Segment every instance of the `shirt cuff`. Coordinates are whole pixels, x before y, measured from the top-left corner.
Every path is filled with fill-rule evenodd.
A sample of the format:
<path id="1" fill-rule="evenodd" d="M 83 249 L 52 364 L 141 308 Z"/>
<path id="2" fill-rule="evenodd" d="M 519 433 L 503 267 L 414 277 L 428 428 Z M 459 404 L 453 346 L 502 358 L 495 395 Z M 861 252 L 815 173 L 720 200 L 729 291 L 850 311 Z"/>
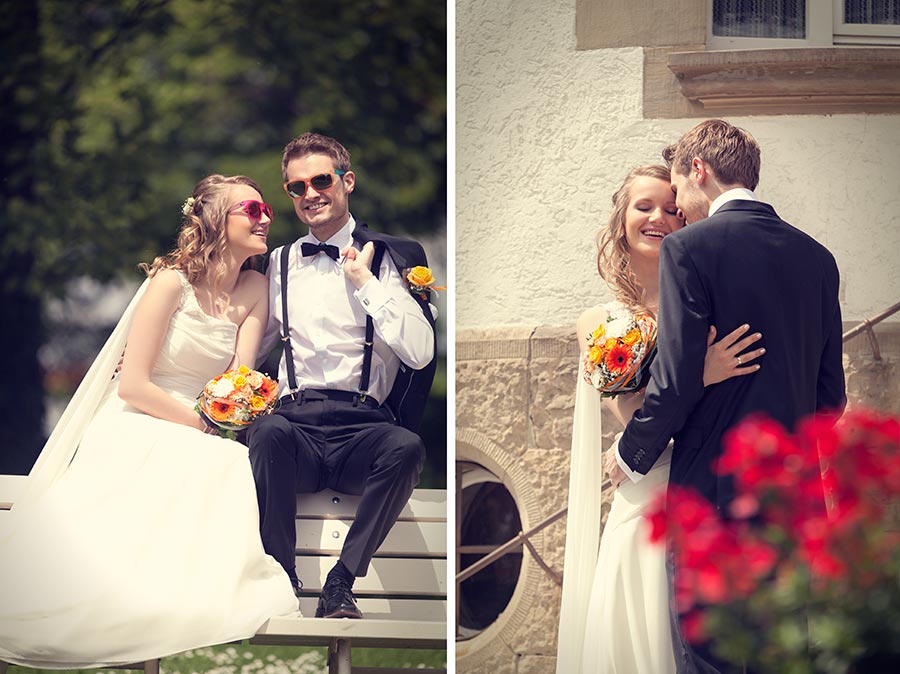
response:
<path id="1" fill-rule="evenodd" d="M 619 449 L 619 441 L 617 438 L 614 448 L 616 459 L 619 466 L 630 480 L 635 483 L 641 480 L 644 476 L 644 475 L 630 468 L 630 467 L 624 460 L 620 454 Z"/>
<path id="2" fill-rule="evenodd" d="M 373 277 L 368 280 L 363 286 L 354 292 L 354 295 L 360 303 L 366 313 L 373 315 L 385 305 L 390 298 L 390 294 L 377 278 Z"/>

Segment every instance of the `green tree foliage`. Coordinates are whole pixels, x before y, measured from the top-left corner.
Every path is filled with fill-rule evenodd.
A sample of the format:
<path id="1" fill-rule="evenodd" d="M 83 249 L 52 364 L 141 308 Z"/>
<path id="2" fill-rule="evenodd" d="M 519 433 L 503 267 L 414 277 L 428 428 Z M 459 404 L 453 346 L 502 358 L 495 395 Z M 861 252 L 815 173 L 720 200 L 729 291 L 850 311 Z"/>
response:
<path id="1" fill-rule="evenodd" d="M 171 248 L 179 222 L 180 205 L 198 179 L 210 173 L 244 173 L 258 180 L 277 212 L 269 241 L 274 246 L 294 238 L 302 231 L 281 188 L 280 155 L 286 141 L 309 129 L 338 137 L 351 152 L 358 181 L 352 211 L 382 231 L 416 233 L 438 231 L 443 227 L 446 207 L 446 108 L 445 5 L 427 0 L 337 0 L 327 3 L 262 0 L 0 0 L 4 70 L 0 79 L 4 146 L 0 237 L 0 290 L 6 322 L 1 343 L 6 361 L 14 364 L 17 389 L 4 388 L 4 409 L 17 409 L 0 424 L 0 447 L 7 448 L 0 470 L 26 471 L 40 447 L 41 386 L 36 354 L 43 337 L 42 307 L 47 297 L 78 275 L 107 279 L 123 274 L 136 278 L 135 265 Z"/>

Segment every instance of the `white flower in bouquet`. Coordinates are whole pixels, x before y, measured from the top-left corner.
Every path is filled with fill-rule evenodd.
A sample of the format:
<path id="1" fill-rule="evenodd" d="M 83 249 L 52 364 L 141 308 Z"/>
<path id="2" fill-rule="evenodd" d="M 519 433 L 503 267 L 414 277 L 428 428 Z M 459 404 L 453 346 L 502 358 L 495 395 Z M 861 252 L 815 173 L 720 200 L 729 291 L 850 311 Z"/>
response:
<path id="1" fill-rule="evenodd" d="M 213 384 L 210 391 L 213 396 L 218 397 L 228 397 L 234 390 L 234 384 L 230 378 L 223 377 L 214 383 Z"/>

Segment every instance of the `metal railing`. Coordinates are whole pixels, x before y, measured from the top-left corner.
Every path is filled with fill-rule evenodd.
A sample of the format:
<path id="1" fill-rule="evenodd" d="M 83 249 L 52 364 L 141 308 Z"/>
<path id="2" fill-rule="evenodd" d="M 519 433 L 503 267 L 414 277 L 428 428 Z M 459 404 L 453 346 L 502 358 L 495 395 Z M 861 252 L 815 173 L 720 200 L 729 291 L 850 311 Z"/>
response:
<path id="1" fill-rule="evenodd" d="M 461 546 L 457 536 L 457 569 L 461 554 L 476 554 L 487 552 L 484 557 L 457 573 L 455 580 L 458 611 L 461 583 L 511 552 L 518 552 L 523 546 L 528 549 L 535 561 L 557 585 L 562 586 L 562 574 L 552 569 L 541 557 L 530 541 L 531 537 L 566 516 L 568 508 L 564 507 L 525 532 L 520 531 L 515 537 L 496 547 L 484 546 Z M 900 301 L 890 307 L 843 333 L 841 342 L 845 343 L 860 334 L 865 333 L 872 348 L 874 360 L 881 360 L 881 354 L 877 337 L 874 332 L 873 327 L 887 318 L 900 311 Z M 461 504 L 461 486 L 458 482 L 457 491 L 457 504 Z M 610 488 L 611 484 L 608 480 L 601 485 L 601 491 Z M 458 522 L 461 513 L 456 513 Z"/>
<path id="2" fill-rule="evenodd" d="M 880 313 L 868 319 L 864 320 L 859 324 L 842 335 L 842 342 L 845 343 L 854 337 L 862 333 L 865 333 L 873 350 L 873 356 L 875 360 L 881 361 L 881 354 L 877 338 L 872 327 L 894 314 L 900 311 L 900 301 Z"/>

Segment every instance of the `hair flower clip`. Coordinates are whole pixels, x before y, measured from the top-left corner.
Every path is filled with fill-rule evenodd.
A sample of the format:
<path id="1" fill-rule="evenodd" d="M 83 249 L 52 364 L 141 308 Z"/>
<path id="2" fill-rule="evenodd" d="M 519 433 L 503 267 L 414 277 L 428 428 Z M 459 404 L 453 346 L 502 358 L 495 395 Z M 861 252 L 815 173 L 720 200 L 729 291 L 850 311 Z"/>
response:
<path id="1" fill-rule="evenodd" d="M 192 210 L 196 199 L 192 196 L 186 199 L 183 204 L 181 211 L 184 216 L 188 216 Z"/>
<path id="2" fill-rule="evenodd" d="M 428 300 L 428 291 L 437 293 L 438 290 L 446 290 L 446 287 L 436 286 L 434 277 L 430 268 L 423 266 L 416 266 L 406 271 L 404 277 L 409 285 L 410 291 L 416 293 L 424 300 Z"/>

